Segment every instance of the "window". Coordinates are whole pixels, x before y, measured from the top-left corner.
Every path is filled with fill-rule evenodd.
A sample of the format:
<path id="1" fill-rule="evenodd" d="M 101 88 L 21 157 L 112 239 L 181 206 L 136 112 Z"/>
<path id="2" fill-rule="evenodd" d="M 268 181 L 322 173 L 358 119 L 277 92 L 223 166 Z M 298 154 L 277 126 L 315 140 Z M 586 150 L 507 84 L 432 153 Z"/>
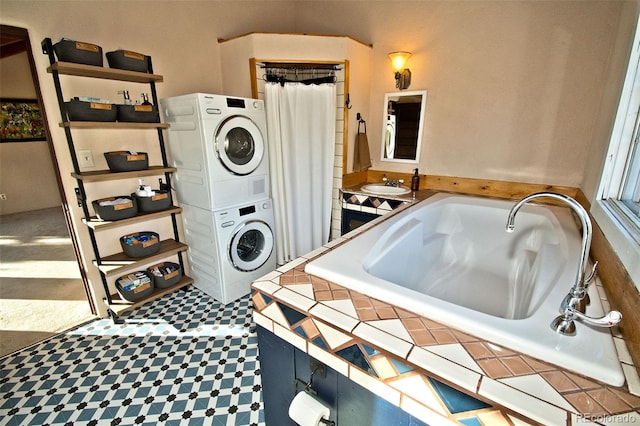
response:
<path id="1" fill-rule="evenodd" d="M 629 157 L 630 158 L 625 175 L 625 182 L 623 185 L 621 193 L 620 200 L 629 210 L 630 213 L 635 216 L 635 219 L 640 218 L 640 149 L 638 148 L 640 131 L 639 132 L 640 114 L 637 113 L 636 118 L 636 122 L 633 139 L 632 151 Z"/>
<path id="2" fill-rule="evenodd" d="M 630 274 L 639 289 L 640 287 L 640 145 L 640 20 L 637 26 L 625 80 L 607 154 L 597 201 L 592 210 L 593 214 Z"/>
<path id="3" fill-rule="evenodd" d="M 601 199 L 615 215 L 620 223 L 635 241 L 640 245 L 640 150 L 639 146 L 640 136 L 640 113 L 636 106 L 632 133 L 627 143 L 621 143 L 618 149 L 616 162 L 620 163 L 613 169 L 618 172 L 612 175 L 609 184 L 603 188 Z M 640 85 L 636 85 L 635 91 L 640 94 Z"/>

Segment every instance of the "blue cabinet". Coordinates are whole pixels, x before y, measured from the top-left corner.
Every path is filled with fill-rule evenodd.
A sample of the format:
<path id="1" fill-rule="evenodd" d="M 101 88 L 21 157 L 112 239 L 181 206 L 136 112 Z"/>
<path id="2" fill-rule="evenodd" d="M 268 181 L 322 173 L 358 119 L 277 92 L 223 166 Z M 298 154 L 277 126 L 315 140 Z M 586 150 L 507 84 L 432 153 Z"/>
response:
<path id="1" fill-rule="evenodd" d="M 257 329 L 260 366 L 262 381 L 265 420 L 267 425 L 297 426 L 288 416 L 288 407 L 297 392 L 305 387 L 301 384 L 296 385 L 297 379 L 304 383 L 308 382 L 312 372 L 311 362 L 318 363 L 312 357 L 258 325 Z M 331 419 L 338 426 L 426 426 L 424 423 L 330 368 L 324 365 L 325 375 L 321 376 L 316 373 L 313 378 L 312 387 L 317 393 L 317 397 L 331 409 Z"/>

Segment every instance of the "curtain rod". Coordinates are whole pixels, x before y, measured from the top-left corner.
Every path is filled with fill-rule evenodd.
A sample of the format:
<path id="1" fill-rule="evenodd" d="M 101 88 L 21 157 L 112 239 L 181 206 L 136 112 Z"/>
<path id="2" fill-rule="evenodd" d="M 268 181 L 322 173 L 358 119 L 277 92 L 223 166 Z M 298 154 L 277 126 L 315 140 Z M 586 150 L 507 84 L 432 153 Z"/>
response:
<path id="1" fill-rule="evenodd" d="M 338 64 L 330 64 L 308 63 L 297 63 L 289 62 L 285 63 L 275 62 L 265 62 L 260 64 L 260 68 L 265 69 L 280 69 L 303 70 L 342 70 Z"/>

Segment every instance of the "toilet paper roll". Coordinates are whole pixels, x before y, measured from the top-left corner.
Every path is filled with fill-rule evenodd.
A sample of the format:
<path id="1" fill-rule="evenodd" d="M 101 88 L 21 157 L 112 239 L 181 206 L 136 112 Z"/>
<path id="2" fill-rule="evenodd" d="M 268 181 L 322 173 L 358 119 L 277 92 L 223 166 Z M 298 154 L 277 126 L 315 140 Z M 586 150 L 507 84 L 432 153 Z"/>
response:
<path id="1" fill-rule="evenodd" d="M 320 421 L 322 418 L 329 419 L 330 413 L 329 408 L 319 401 L 313 396 L 305 391 L 301 391 L 295 396 L 290 405 L 288 411 L 289 417 L 299 425 L 302 426 L 317 426 L 321 424 Z"/>

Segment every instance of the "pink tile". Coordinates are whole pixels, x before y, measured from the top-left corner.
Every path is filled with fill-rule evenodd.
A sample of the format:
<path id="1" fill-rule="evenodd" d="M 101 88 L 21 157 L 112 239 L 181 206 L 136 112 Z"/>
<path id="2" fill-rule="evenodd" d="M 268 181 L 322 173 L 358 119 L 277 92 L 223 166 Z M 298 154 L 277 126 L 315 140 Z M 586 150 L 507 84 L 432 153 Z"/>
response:
<path id="1" fill-rule="evenodd" d="M 266 305 L 260 293 L 256 293 L 252 296 L 252 300 L 257 311 L 261 311 Z"/>
<path id="2" fill-rule="evenodd" d="M 579 390 L 580 388 L 566 376 L 563 372 L 559 371 L 550 371 L 546 372 L 540 372 L 539 374 L 555 389 L 560 393 Z"/>
<path id="3" fill-rule="evenodd" d="M 389 304 L 375 299 L 371 299 L 373 306 L 377 308 L 387 308 L 391 307 Z"/>
<path id="4" fill-rule="evenodd" d="M 358 315 L 358 318 L 362 321 L 367 321 L 378 320 L 378 317 L 376 311 L 372 308 L 366 308 L 364 309 L 357 309 L 356 311 Z"/>
<path id="5" fill-rule="evenodd" d="M 523 355 L 522 357 L 525 362 L 533 368 L 536 372 L 551 371 L 557 370 L 557 367 L 553 366 L 552 365 L 536 359 Z"/>
<path id="6" fill-rule="evenodd" d="M 499 378 L 512 377 L 512 373 L 497 359 L 485 359 L 477 362 L 478 364 L 489 377 L 495 379 Z"/>
<path id="7" fill-rule="evenodd" d="M 319 331 L 311 319 L 306 319 L 302 324 L 302 326 L 304 330 L 308 337 L 312 339 L 313 338 L 320 334 Z"/>
<path id="8" fill-rule="evenodd" d="M 425 326 L 429 329 L 438 329 L 447 328 L 447 327 L 440 323 L 422 317 L 421 320 Z"/>
<path id="9" fill-rule="evenodd" d="M 414 330 L 413 331 L 409 331 L 409 333 L 414 342 L 418 346 L 429 346 L 434 345 L 438 343 L 428 330 Z"/>
<path id="10" fill-rule="evenodd" d="M 624 391 L 622 391 L 618 389 L 611 389 L 614 393 L 637 411 L 640 409 L 640 398 L 636 396 L 630 394 Z"/>
<path id="11" fill-rule="evenodd" d="M 329 285 L 327 281 L 320 279 L 316 277 L 312 276 L 312 278 L 311 282 L 315 291 L 324 291 L 329 290 Z"/>
<path id="12" fill-rule="evenodd" d="M 582 389 L 585 390 L 596 389 L 602 387 L 599 383 L 592 381 L 581 376 L 570 372 L 566 372 L 567 376 Z"/>
<path id="13" fill-rule="evenodd" d="M 516 376 L 531 374 L 535 372 L 518 356 L 514 356 L 516 357 L 511 357 L 501 358 L 502 363 Z"/>
<path id="14" fill-rule="evenodd" d="M 483 342 L 473 342 L 469 343 L 463 343 L 462 345 L 473 358 L 477 360 L 482 359 L 495 357 L 495 355 L 487 348 Z"/>
<path id="15" fill-rule="evenodd" d="M 397 318 L 397 316 L 393 308 L 389 307 L 377 307 L 375 309 L 380 319 L 390 319 Z"/>
<path id="16" fill-rule="evenodd" d="M 345 290 L 335 290 L 331 293 L 333 293 L 333 300 L 341 300 L 350 299 L 349 292 Z"/>
<path id="17" fill-rule="evenodd" d="M 411 331 L 414 330 L 425 330 L 426 328 L 422 322 L 417 318 L 404 318 L 401 320 L 407 330 Z"/>
<path id="18" fill-rule="evenodd" d="M 597 416 L 607 414 L 604 408 L 600 405 L 594 399 L 584 392 L 579 392 L 577 393 L 572 393 L 564 395 L 565 399 L 566 399 L 577 409 L 579 413 L 589 414 L 592 416 Z"/>
<path id="19" fill-rule="evenodd" d="M 416 314 L 397 307 L 395 307 L 395 309 L 397 313 L 399 318 L 409 318 L 416 317 Z"/>
<path id="20" fill-rule="evenodd" d="M 333 300 L 333 295 L 331 291 L 315 291 L 314 295 L 316 300 L 319 301 Z"/>
<path id="21" fill-rule="evenodd" d="M 355 299 L 353 298 L 351 299 L 356 309 L 365 308 L 371 308 L 373 307 L 370 302 L 368 298 L 359 298 Z"/>
<path id="22" fill-rule="evenodd" d="M 457 339 L 454 336 L 449 329 L 436 329 L 431 331 L 430 329 L 431 333 L 439 344 L 457 343 Z"/>
<path id="23" fill-rule="evenodd" d="M 473 342 L 478 341 L 478 338 L 462 332 L 458 330 L 452 329 L 451 331 L 458 340 L 458 341 L 463 343 L 466 342 Z"/>
<path id="24" fill-rule="evenodd" d="M 599 390 L 588 391 L 587 393 L 607 411 L 610 413 L 623 412 L 629 411 L 630 409 L 629 405 L 619 398 L 609 389 L 604 388 Z"/>

